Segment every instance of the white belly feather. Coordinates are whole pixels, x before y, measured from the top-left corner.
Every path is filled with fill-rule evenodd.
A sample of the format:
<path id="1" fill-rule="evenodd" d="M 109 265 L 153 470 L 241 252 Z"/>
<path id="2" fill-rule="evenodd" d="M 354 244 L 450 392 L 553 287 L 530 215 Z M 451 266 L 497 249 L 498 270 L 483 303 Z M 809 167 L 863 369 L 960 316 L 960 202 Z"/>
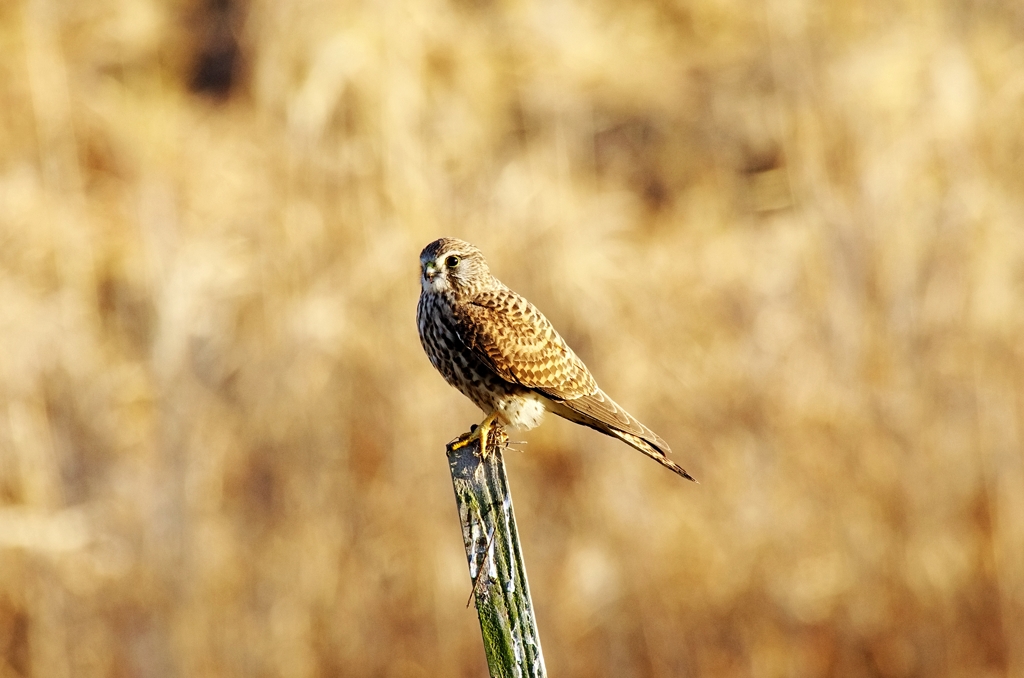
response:
<path id="1" fill-rule="evenodd" d="M 544 399 L 540 396 L 533 393 L 526 394 L 508 395 L 499 399 L 496 410 L 499 418 L 503 423 L 520 429 L 527 430 L 534 428 L 540 424 L 546 409 Z"/>

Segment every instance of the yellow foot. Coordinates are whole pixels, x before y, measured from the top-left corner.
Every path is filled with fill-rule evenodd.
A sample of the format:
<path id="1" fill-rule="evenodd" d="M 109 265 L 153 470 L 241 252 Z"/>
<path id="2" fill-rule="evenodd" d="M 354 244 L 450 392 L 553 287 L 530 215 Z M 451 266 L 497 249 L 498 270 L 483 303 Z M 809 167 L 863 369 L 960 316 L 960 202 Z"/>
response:
<path id="1" fill-rule="evenodd" d="M 479 440 L 480 455 L 482 459 L 486 460 L 488 452 L 488 432 L 496 418 L 496 414 L 491 413 L 480 425 L 474 425 L 469 433 L 458 438 L 451 448 L 453 451 L 469 445 L 474 441 Z"/>
<path id="2" fill-rule="evenodd" d="M 460 449 L 469 445 L 480 438 L 479 429 L 478 425 L 473 425 L 469 433 L 463 434 L 454 441 L 451 445 L 451 450 L 454 451 Z"/>

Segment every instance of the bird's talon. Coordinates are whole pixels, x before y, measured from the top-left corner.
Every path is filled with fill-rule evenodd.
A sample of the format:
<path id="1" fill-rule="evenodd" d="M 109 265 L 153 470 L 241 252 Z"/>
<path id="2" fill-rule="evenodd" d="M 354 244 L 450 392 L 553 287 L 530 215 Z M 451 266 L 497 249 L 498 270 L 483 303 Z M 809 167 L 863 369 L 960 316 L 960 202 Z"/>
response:
<path id="1" fill-rule="evenodd" d="M 451 451 L 455 451 L 467 446 L 476 439 L 479 437 L 472 431 L 461 435 L 449 444 Z"/>

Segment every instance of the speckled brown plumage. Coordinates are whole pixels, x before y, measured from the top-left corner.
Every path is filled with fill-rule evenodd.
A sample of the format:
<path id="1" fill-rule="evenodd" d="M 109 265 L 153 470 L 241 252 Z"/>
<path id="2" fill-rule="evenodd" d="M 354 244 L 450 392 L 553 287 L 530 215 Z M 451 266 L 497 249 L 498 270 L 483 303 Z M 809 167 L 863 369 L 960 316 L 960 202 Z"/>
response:
<path id="1" fill-rule="evenodd" d="M 451 238 L 443 238 L 428 244 L 420 255 L 422 289 L 416 314 L 420 338 L 429 359 L 445 380 L 502 423 L 528 429 L 536 426 L 545 410 L 617 438 L 630 445 L 687 479 L 694 480 L 686 471 L 666 457 L 670 450 L 666 442 L 610 399 L 598 386 L 587 368 L 539 310 L 492 275 L 481 252 L 469 243 Z"/>

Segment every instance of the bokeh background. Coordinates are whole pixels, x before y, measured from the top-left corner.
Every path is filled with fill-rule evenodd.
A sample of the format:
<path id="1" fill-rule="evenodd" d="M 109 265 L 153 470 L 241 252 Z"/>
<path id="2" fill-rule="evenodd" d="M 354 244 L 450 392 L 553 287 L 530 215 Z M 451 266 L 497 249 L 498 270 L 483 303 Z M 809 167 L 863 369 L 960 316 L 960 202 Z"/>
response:
<path id="1" fill-rule="evenodd" d="M 481 416 L 431 369 L 416 338 L 417 252 L 440 234 L 463 237 L 482 247 L 500 278 L 535 301 L 585 359 L 607 391 L 669 441 L 700 486 L 684 482 L 620 443 L 553 418 L 506 454 L 548 668 L 556 677 L 1024 676 L 1024 5 L 1017 0 L 507 1 L 3 0 L 0 20 L 0 677 L 171 677 L 484 676 L 486 671 L 443 446 Z"/>

